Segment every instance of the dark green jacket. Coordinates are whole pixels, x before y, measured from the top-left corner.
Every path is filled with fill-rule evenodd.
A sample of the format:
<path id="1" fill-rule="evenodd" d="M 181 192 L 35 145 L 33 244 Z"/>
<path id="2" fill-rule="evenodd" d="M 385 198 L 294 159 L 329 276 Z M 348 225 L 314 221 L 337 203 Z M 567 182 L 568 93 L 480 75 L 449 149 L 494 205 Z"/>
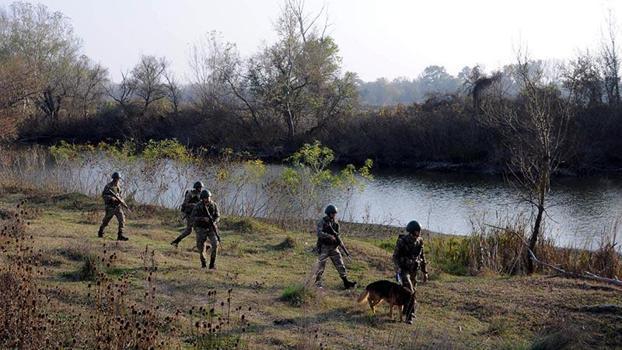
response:
<path id="1" fill-rule="evenodd" d="M 215 202 L 211 201 L 206 205 L 201 201 L 195 205 L 191 213 L 191 218 L 195 227 L 204 228 L 211 228 L 210 219 L 216 224 L 219 220 L 220 216 L 217 204 Z"/>

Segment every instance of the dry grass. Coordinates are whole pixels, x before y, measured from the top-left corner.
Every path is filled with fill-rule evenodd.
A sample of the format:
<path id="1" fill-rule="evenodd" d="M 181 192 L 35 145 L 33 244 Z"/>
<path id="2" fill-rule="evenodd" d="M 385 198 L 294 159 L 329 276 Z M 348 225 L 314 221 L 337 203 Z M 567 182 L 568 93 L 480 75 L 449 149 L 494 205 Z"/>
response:
<path id="1" fill-rule="evenodd" d="M 515 275 L 524 274 L 527 269 L 526 264 L 527 254 L 526 243 L 529 239 L 530 231 L 529 222 L 520 215 L 516 217 L 506 217 L 491 225 L 482 222 L 474 224 L 473 234 L 465 240 L 464 247 L 469 251 L 463 252 L 464 258 L 463 264 L 468 266 L 470 274 L 476 274 L 490 272 Z M 571 273 L 580 274 L 587 272 L 610 278 L 622 275 L 622 259 L 616 241 L 616 230 L 615 226 L 611 233 L 604 233 L 599 242 L 599 246 L 592 250 L 588 246 L 576 248 L 562 248 L 555 246 L 553 241 L 545 237 L 539 239 L 535 252 L 539 260 L 559 267 Z M 541 265 L 536 265 L 538 271 L 544 272 L 548 267 Z"/>
<path id="2" fill-rule="evenodd" d="M 564 332 L 588 347 L 620 347 L 622 342 L 621 308 L 607 308 L 602 305 L 622 305 L 620 289 L 586 281 L 539 275 L 528 277 L 484 273 L 474 277 L 448 274 L 432 257 L 432 282 L 418 286 L 419 305 L 416 324 L 411 326 L 390 321 L 383 306 L 375 317 L 354 301 L 365 285 L 379 279 L 392 278 L 390 252 L 378 246 L 383 242 L 394 242 L 394 236 L 382 241 L 368 234 L 360 238 L 350 234 L 345 239 L 355 258 L 347 264 L 351 277 L 361 283 L 356 291 L 343 291 L 335 270 L 327 266 L 325 289 L 299 307 L 279 300 L 287 286 L 303 284 L 316 258 L 310 251 L 316 240 L 307 232 L 288 232 L 262 221 L 244 218 L 227 218 L 222 225 L 223 246 L 219 258 L 219 271 L 207 272 L 200 269 L 193 236 L 184 241 L 178 250 L 168 244 L 182 226 L 162 225 L 161 215 L 175 215 L 171 210 L 143 216 L 134 215 L 127 224 L 131 241 L 121 243 L 96 237 L 97 225 L 85 223 L 81 210 L 75 209 L 74 201 L 96 209 L 100 202 L 89 198 L 61 197 L 36 199 L 36 193 L 23 194 L 15 190 L 0 198 L 0 207 L 14 216 L 0 222 L 2 226 L 20 228 L 23 237 L 34 237 L 19 241 L 23 249 L 16 249 L 12 233 L 2 235 L 2 272 L 18 273 L 25 288 L 15 289 L 16 284 L 2 283 L 1 305 L 11 305 L 12 314 L 0 313 L 2 324 L 10 325 L 1 330 L 0 347 L 48 348 L 57 346 L 91 348 L 103 347 L 166 348 L 175 349 L 245 347 L 251 349 L 395 349 L 528 348 L 533 344 L 554 344 L 561 329 L 581 329 L 580 334 Z M 24 209 L 15 207 L 24 197 L 30 197 L 25 215 L 36 209 L 38 216 L 18 224 L 14 215 Z M 460 244 L 438 239 L 436 252 L 460 252 Z M 70 279 L 65 276 L 82 270 L 94 272 L 94 279 Z M 29 258 L 21 270 L 6 261 L 16 261 L 18 252 Z M 459 254 L 445 260 L 446 264 L 455 264 L 462 259 Z M 274 249 L 287 241 L 287 249 Z M 18 328 L 19 322 L 34 326 Z M 86 257 L 95 257 L 87 266 Z M 34 299 L 36 308 L 28 308 Z M 32 294 L 18 294 L 29 289 Z"/>

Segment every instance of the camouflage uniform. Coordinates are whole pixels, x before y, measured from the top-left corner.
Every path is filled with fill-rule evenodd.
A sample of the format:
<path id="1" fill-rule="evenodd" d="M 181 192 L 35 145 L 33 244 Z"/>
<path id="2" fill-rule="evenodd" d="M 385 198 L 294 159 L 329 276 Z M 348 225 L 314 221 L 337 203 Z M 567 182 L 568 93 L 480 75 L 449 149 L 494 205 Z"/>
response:
<path id="1" fill-rule="evenodd" d="M 220 216 L 218 208 L 215 202 L 211 201 L 206 205 L 201 201 L 195 205 L 191 213 L 191 217 L 196 233 L 196 242 L 200 257 L 202 267 L 206 267 L 206 250 L 211 248 L 210 264 L 210 268 L 214 268 L 215 261 L 219 243 L 216 233 L 209 222 L 212 218 L 214 220 L 214 224 L 218 222 Z M 209 238 L 209 247 L 206 243 Z"/>
<path id="2" fill-rule="evenodd" d="M 182 240 L 186 237 L 191 234 L 193 226 L 192 218 L 192 211 L 196 204 L 200 202 L 200 198 L 199 198 L 201 191 L 196 189 L 189 190 L 185 191 L 184 200 L 182 204 L 181 209 L 185 216 L 186 224 L 186 228 L 182 232 L 172 243 L 172 244 L 176 245 Z"/>
<path id="3" fill-rule="evenodd" d="M 335 236 L 332 231 L 339 232 L 339 223 L 327 216 L 326 216 L 317 223 L 317 235 L 318 239 L 317 244 L 319 254 L 315 285 L 321 288 L 322 282 L 322 278 L 327 260 L 331 259 L 339 274 L 342 279 L 347 279 L 347 272 L 342 257 L 341 253 L 338 248 L 338 244 Z"/>
<path id="4" fill-rule="evenodd" d="M 105 229 L 114 215 L 117 219 L 118 223 L 118 236 L 122 237 L 125 224 L 125 216 L 121 204 L 110 192 L 117 194 L 121 199 L 121 191 L 117 182 L 116 185 L 114 180 L 105 186 L 102 195 L 105 205 L 105 215 L 100 226 L 98 234 L 101 238 Z"/>
<path id="5" fill-rule="evenodd" d="M 426 266 L 427 264 L 424 253 L 424 246 L 422 236 L 415 237 L 413 234 L 399 235 L 393 255 L 393 260 L 398 270 L 398 274 L 404 287 L 408 289 L 413 295 L 410 305 L 404 308 L 404 312 L 407 316 L 407 320 L 411 320 L 414 315 L 416 303 L 415 297 L 416 287 L 416 276 L 419 266 L 424 274 L 427 274 Z"/>

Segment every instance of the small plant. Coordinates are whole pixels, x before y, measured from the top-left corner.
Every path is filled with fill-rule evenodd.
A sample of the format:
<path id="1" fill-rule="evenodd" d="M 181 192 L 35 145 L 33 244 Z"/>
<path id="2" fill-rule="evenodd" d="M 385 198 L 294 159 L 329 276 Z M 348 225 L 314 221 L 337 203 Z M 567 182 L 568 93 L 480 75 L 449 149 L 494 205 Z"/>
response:
<path id="1" fill-rule="evenodd" d="M 99 277 L 99 273 L 106 273 L 114 269 L 114 265 L 117 259 L 117 254 L 114 252 L 109 252 L 105 244 L 104 244 L 99 254 L 94 253 L 88 246 L 80 246 L 74 249 L 65 249 L 59 252 L 60 254 L 65 256 L 71 260 L 79 261 L 82 263 L 76 271 L 64 273 L 64 277 L 76 281 L 96 281 Z"/>
<path id="2" fill-rule="evenodd" d="M 486 334 L 503 337 L 502 336 L 506 335 L 509 331 L 510 326 L 509 322 L 506 318 L 500 317 L 494 317 L 490 322 L 487 329 Z"/>
<path id="3" fill-rule="evenodd" d="M 303 285 L 291 285 L 286 288 L 281 295 L 280 300 L 287 302 L 292 306 L 299 307 L 303 305 L 311 300 L 315 298 L 315 294 L 314 290 Z"/>
<path id="4" fill-rule="evenodd" d="M 193 306 L 188 313 L 192 335 L 192 342 L 196 350 L 231 350 L 244 348 L 243 336 L 247 331 L 249 324 L 246 312 L 251 312 L 253 308 L 232 307 L 232 297 L 233 289 L 228 289 L 226 300 L 219 301 L 216 290 L 212 290 L 208 291 L 208 306 L 196 309 Z"/>
<path id="5" fill-rule="evenodd" d="M 325 339 L 323 342 L 322 338 L 324 337 L 328 338 L 330 336 L 327 334 L 322 334 L 319 328 L 315 328 L 313 331 L 313 337 L 308 336 L 308 333 L 303 334 L 301 339 L 299 343 L 295 347 L 296 350 L 323 350 L 328 349 Z M 309 333 L 312 330 L 308 330 Z"/>

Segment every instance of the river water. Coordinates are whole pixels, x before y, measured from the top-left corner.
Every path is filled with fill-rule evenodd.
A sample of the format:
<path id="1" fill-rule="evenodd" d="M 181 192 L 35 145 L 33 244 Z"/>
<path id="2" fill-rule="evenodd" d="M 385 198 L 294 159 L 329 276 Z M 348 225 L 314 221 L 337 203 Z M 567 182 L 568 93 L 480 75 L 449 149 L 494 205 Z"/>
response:
<path id="1" fill-rule="evenodd" d="M 426 229 L 451 234 L 467 234 L 472 232 L 472 221 L 497 224 L 501 218 L 523 212 L 529 213 L 529 207 L 521 201 L 517 191 L 500 177 L 470 174 L 393 171 L 375 171 L 373 181 L 365 181 L 365 187 L 348 195 L 338 193 L 328 197 L 327 202 L 333 202 L 341 208 L 341 220 L 402 226 L 410 220 L 417 219 Z M 555 239 L 558 245 L 579 247 L 596 246 L 604 233 L 617 232 L 616 221 L 622 214 L 622 176 L 596 176 L 576 178 L 570 177 L 555 179 L 549 197 L 546 224 L 547 235 Z M 195 171 L 183 171 L 169 163 L 158 169 L 136 172 L 146 174 L 152 180 L 130 179 L 126 186 L 134 189 L 134 196 L 138 201 L 173 207 L 179 206 L 184 189 L 199 178 L 207 183 L 220 201 L 234 203 L 228 206 L 244 206 L 243 201 L 234 202 L 222 197 L 235 195 L 236 199 L 261 197 L 262 185 L 257 185 L 234 188 L 214 187 L 210 183 L 219 169 Z M 63 166 L 62 175 L 71 173 L 73 187 L 67 189 L 80 191 L 92 195 L 100 192 L 111 171 L 116 169 L 105 162 L 94 165 L 82 165 L 80 169 Z M 274 176 L 284 170 L 282 165 L 268 165 L 268 174 Z M 261 211 L 243 215 L 261 215 Z M 315 211 L 312 215 L 321 215 Z"/>
<path id="2" fill-rule="evenodd" d="M 472 229 L 472 221 L 480 222 L 483 217 L 487 223 L 494 224 L 502 218 L 522 212 L 529 213 L 529 207 L 521 201 L 518 192 L 502 178 L 482 175 L 415 172 L 380 172 L 375 175 L 375 180 L 368 183 L 365 189 L 353 196 L 348 213 L 352 221 L 368 221 L 398 225 L 403 225 L 411 219 L 416 219 L 425 227 L 434 231 L 455 234 L 468 234 Z M 547 211 L 547 234 L 562 246 L 596 246 L 604 233 L 611 233 L 617 231 L 616 222 L 622 215 L 622 177 L 600 177 L 560 178 L 554 181 L 549 197 L 549 207 Z"/>

